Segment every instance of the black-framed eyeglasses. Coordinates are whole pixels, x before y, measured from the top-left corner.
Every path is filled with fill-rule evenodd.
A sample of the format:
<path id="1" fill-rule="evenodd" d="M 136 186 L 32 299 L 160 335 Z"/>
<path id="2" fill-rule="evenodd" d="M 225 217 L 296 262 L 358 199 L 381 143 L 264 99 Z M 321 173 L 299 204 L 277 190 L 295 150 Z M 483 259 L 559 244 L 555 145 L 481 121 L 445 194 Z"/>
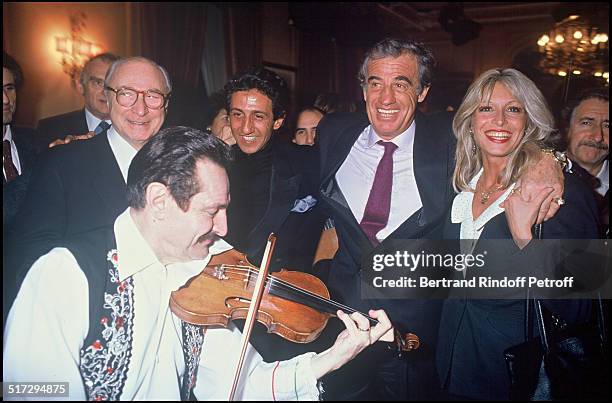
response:
<path id="1" fill-rule="evenodd" d="M 140 94 L 142 94 L 145 105 L 150 109 L 160 109 L 165 107 L 170 97 L 170 94 L 163 94 L 155 90 L 138 91 L 128 87 L 116 89 L 105 85 L 105 89 L 114 92 L 116 95 L 116 99 L 118 104 L 124 107 L 132 107 L 137 101 Z"/>

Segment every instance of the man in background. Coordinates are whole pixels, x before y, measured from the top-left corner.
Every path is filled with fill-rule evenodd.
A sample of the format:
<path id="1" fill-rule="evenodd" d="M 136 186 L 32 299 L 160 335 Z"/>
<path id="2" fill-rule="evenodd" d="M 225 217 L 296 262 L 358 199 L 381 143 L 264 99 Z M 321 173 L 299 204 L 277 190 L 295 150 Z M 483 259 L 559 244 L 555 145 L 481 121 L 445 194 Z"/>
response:
<path id="1" fill-rule="evenodd" d="M 38 152 L 36 132 L 34 130 L 15 126 L 11 124 L 16 110 L 17 96 L 17 91 L 23 80 L 22 70 L 14 58 L 3 51 L 3 233 L 4 243 L 8 239 L 7 235 L 12 227 L 15 216 L 23 201 L 30 178 L 30 174 Z M 8 304 L 12 301 L 9 293 L 3 292 L 3 306 L 6 314 Z M 7 284 L 10 277 L 5 267 L 3 271 L 3 284 Z"/>
<path id="2" fill-rule="evenodd" d="M 22 70 L 17 62 L 7 53 L 3 51 L 3 232 L 9 228 L 25 194 L 31 170 L 38 152 L 38 144 L 35 130 L 16 126 L 11 124 L 13 120 L 17 104 L 17 91 L 20 87 L 23 80 Z"/>
<path id="3" fill-rule="evenodd" d="M 323 221 L 317 201 L 316 186 L 318 179 L 316 161 L 308 161 L 309 154 L 301 152 L 289 142 L 281 138 L 276 132 L 283 126 L 288 108 L 289 91 L 284 80 L 273 72 L 262 67 L 254 67 L 230 80 L 225 86 L 231 131 L 236 144 L 232 148 L 235 157 L 228 170 L 231 200 L 228 210 L 228 233 L 226 239 L 237 249 L 245 253 L 255 265 L 260 263 L 268 236 L 272 232 L 278 236 L 271 263 L 271 272 L 283 269 L 310 272 L 316 248 L 323 226 Z M 267 334 L 260 324 L 254 329 L 253 343 L 267 361 L 282 360 L 303 351 L 296 343 L 287 342 L 279 336 Z"/>
<path id="4" fill-rule="evenodd" d="M 598 88 L 584 91 L 577 99 L 566 108 L 567 115 L 569 115 L 569 123 L 567 131 L 567 153 L 570 158 L 586 171 L 585 176 L 595 191 L 597 200 L 600 207 L 600 217 L 602 221 L 602 229 L 603 235 L 609 234 L 609 105 L 609 93 L 607 88 Z"/>
<path id="5" fill-rule="evenodd" d="M 316 184 L 318 180 L 316 161 L 309 161 L 307 156 L 275 134 L 284 123 L 288 106 L 288 89 L 283 79 L 271 71 L 261 67 L 255 67 L 238 75 L 225 86 L 231 131 L 236 143 L 233 147 L 235 158 L 229 170 L 231 201 L 228 211 L 228 238 L 233 245 L 257 262 L 261 259 L 267 238 L 270 232 L 276 233 L 278 237 L 272 264 L 272 270 L 283 268 L 310 272 L 317 243 L 322 229 L 323 221 L 319 215 L 316 197 Z"/>
<path id="6" fill-rule="evenodd" d="M 97 135 L 110 126 L 109 110 L 104 89 L 104 78 L 112 63 L 119 59 L 116 55 L 109 53 L 104 53 L 93 57 L 86 63 L 81 72 L 79 79 L 76 83 L 76 89 L 83 96 L 85 105 L 82 109 L 59 115 L 41 119 L 38 124 L 39 135 L 49 144 L 57 139 L 63 139 L 69 135 L 81 135 L 91 132 Z"/>

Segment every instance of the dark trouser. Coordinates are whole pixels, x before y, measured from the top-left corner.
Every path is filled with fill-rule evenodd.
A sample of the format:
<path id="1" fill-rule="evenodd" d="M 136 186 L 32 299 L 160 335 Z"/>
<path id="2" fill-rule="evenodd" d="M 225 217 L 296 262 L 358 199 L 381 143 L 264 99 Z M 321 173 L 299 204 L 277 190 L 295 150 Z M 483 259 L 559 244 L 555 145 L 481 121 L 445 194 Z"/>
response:
<path id="1" fill-rule="evenodd" d="M 435 368 L 434 351 L 430 346 L 422 346 L 415 351 L 404 353 L 403 358 L 398 358 L 397 352 L 389 349 L 388 343 L 377 342 L 363 351 L 354 359 L 338 370 L 327 375 L 322 379 L 324 391 L 323 400 L 372 400 L 376 401 L 397 400 L 443 400 Z M 321 352 L 332 346 L 338 336 L 345 328 L 343 323 L 335 318 L 330 318 L 327 326 L 316 341 L 306 344 L 291 343 L 275 335 L 266 334 L 264 327 L 258 324 L 254 329 L 251 342 L 267 362 L 287 359 L 309 351 Z M 237 326 L 242 327 L 242 321 L 238 321 Z"/>
<path id="2" fill-rule="evenodd" d="M 433 350 L 425 348 L 405 353 L 402 358 L 398 358 L 396 352 L 389 350 L 386 343 L 378 342 L 366 349 L 353 360 L 338 370 L 329 374 L 323 378 L 324 400 L 372 400 L 376 401 L 397 400 L 438 400 L 442 398 L 435 369 L 435 364 Z M 322 337 L 329 336 L 329 332 L 339 334 L 338 323 L 330 323 L 325 333 Z"/>

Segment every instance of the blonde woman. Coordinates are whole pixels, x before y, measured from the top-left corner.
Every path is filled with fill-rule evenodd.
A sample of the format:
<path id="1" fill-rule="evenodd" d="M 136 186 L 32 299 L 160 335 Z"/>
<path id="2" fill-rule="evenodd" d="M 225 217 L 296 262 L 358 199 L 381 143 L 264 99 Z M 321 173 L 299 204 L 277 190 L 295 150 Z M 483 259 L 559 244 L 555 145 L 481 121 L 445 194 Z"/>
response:
<path id="1" fill-rule="evenodd" d="M 485 72 L 471 85 L 453 121 L 453 129 L 457 138 L 456 163 L 453 179 L 455 190 L 459 193 L 454 200 L 445 232 L 447 238 L 464 240 L 462 247 L 472 253 L 479 253 L 479 240 L 492 239 L 513 239 L 512 247 L 489 258 L 503 262 L 521 255 L 532 241 L 532 229 L 541 206 L 553 192 L 553 188 L 545 188 L 532 198 L 523 195 L 516 181 L 542 155 L 541 145 L 554 130 L 554 121 L 542 94 L 532 81 L 515 69 L 494 69 Z M 502 400 L 508 399 L 509 381 L 503 355 L 504 349 L 523 342 L 525 335 L 524 300 L 484 300 L 463 298 L 445 300 L 439 335 L 437 365 L 442 384 L 446 386 L 448 392 L 453 398 Z M 597 211 L 592 195 L 580 181 L 566 174 L 564 199 L 554 199 L 561 207 L 558 213 L 543 224 L 543 236 L 547 238 L 597 238 Z M 588 304 L 581 301 L 569 302 L 556 301 L 546 304 L 558 315 L 569 322 L 582 321 L 588 310 Z M 506 267 L 505 271 L 528 269 L 531 262 L 526 258 L 517 265 Z"/>

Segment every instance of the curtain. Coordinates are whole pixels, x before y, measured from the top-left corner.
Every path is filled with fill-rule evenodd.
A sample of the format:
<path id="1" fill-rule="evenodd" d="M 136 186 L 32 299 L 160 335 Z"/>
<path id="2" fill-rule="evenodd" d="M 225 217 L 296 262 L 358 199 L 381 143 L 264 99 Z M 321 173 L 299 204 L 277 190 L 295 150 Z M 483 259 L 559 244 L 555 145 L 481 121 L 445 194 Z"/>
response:
<path id="1" fill-rule="evenodd" d="M 202 55 L 205 45 L 206 34 L 207 8 L 206 4 L 178 3 L 143 3 L 137 4 L 139 16 L 141 55 L 155 61 L 166 69 L 171 77 L 173 88 L 164 127 L 180 125 L 203 129 L 202 112 L 206 107 L 206 93 L 201 72 Z"/>
<path id="2" fill-rule="evenodd" d="M 200 72 L 203 51 L 205 43 L 207 8 L 205 4 L 178 3 L 143 3 L 139 4 L 140 9 L 141 43 L 142 56 L 152 59 L 167 69 L 174 84 L 178 87 L 198 87 L 202 80 Z"/>
<path id="3" fill-rule="evenodd" d="M 209 96 L 213 93 L 223 88 L 228 79 L 226 57 L 226 46 L 223 10 L 213 4 L 208 5 L 206 28 L 205 44 L 202 54 L 201 67 L 202 75 L 207 93 Z"/>

